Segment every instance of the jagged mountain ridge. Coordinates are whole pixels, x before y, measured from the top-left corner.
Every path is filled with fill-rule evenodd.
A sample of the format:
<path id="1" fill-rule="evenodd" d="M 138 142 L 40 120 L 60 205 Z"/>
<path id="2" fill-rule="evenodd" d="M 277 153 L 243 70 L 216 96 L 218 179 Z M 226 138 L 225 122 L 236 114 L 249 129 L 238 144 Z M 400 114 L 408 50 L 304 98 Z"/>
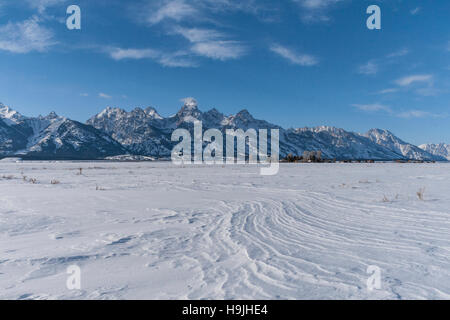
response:
<path id="1" fill-rule="evenodd" d="M 241 129 L 246 130 L 249 128 L 280 128 L 263 120 L 255 120 L 248 111 L 244 110 L 235 115 L 230 116 L 226 116 L 215 109 L 205 112 L 200 111 L 195 100 L 188 100 L 175 115 L 165 118 L 161 117 L 153 108 L 136 108 L 129 112 L 123 110 L 118 108 L 107 108 L 87 121 L 88 124 L 98 129 L 103 131 L 121 143 L 134 154 L 162 158 L 170 157 L 171 151 L 174 145 L 171 139 L 172 132 L 177 128 L 184 128 L 192 131 L 195 121 L 201 121 L 203 125 L 203 129 L 217 128 L 223 131 L 227 129 Z"/>
<path id="2" fill-rule="evenodd" d="M 195 120 L 202 121 L 204 130 L 216 128 L 224 132 L 228 129 L 280 129 L 280 154 L 282 158 L 290 153 L 301 154 L 306 150 L 320 150 L 325 158 L 389 160 L 405 159 L 424 160 L 445 160 L 445 158 L 428 152 L 405 142 L 386 130 L 373 129 L 365 134 L 350 132 L 337 128 L 324 126 L 312 128 L 284 129 L 267 121 L 255 119 L 246 109 L 236 114 L 227 116 L 214 109 L 204 112 L 200 111 L 195 99 L 187 99 L 181 109 L 173 116 L 163 117 L 153 108 L 137 108 L 128 112 L 122 109 L 109 107 L 91 118 L 85 124 L 58 116 L 54 112 L 45 117 L 28 118 L 0 103 L 0 156 L 19 155 L 24 158 L 39 159 L 104 159 L 126 154 L 157 159 L 168 158 L 175 143 L 171 141 L 171 135 L 174 129 L 182 127 L 192 131 Z"/>
<path id="3" fill-rule="evenodd" d="M 245 109 L 234 115 L 226 116 L 215 109 L 205 112 L 199 111 L 196 99 L 187 99 L 181 109 L 174 115 L 166 118 L 162 117 L 152 108 L 143 109 L 137 108 L 129 112 L 116 108 L 108 108 L 89 119 L 87 123 L 108 134 L 121 143 L 134 154 L 159 158 L 170 156 L 170 152 L 174 144 L 170 140 L 172 131 L 177 128 L 184 128 L 192 130 L 194 121 L 202 121 L 203 129 L 217 128 L 223 132 L 227 129 L 280 129 L 280 155 L 285 157 L 288 153 L 301 154 L 306 150 L 321 150 L 325 158 L 350 159 L 395 160 L 400 159 L 429 160 L 442 160 L 444 159 L 427 153 L 417 147 L 406 143 L 392 135 L 392 139 L 399 143 L 394 145 L 374 141 L 371 135 L 348 132 L 342 129 L 322 126 L 314 128 L 286 129 L 263 120 L 257 120 Z M 406 145 L 408 146 L 400 149 L 398 144 Z M 403 149 L 409 151 L 404 153 Z"/>
<path id="4" fill-rule="evenodd" d="M 101 159 L 107 156 L 118 155 L 128 152 L 122 145 L 103 132 L 88 125 L 59 116 L 53 112 L 44 117 L 26 117 L 0 103 L 0 156 L 19 156 L 23 158 L 48 160 L 65 159 L 82 160 Z"/>
<path id="5" fill-rule="evenodd" d="M 320 150 L 325 158 L 332 159 L 358 159 L 381 160 L 396 160 L 404 158 L 399 154 L 375 143 L 366 137 L 357 133 L 349 132 L 342 129 L 331 127 L 317 127 L 315 128 L 308 128 L 290 129 L 284 132 L 285 139 L 296 148 L 295 154 L 301 154 L 306 150 Z"/>
<path id="6" fill-rule="evenodd" d="M 422 160 L 443 160 L 440 156 L 432 154 L 420 148 L 409 143 L 405 142 L 397 137 L 391 132 L 387 130 L 375 129 L 370 129 L 365 135 L 374 142 L 398 153 L 402 155 L 407 159 Z"/>
<path id="7" fill-rule="evenodd" d="M 424 144 L 419 146 L 421 149 L 436 156 L 444 157 L 445 158 L 450 161 L 450 144 L 441 143 L 439 144 Z"/>

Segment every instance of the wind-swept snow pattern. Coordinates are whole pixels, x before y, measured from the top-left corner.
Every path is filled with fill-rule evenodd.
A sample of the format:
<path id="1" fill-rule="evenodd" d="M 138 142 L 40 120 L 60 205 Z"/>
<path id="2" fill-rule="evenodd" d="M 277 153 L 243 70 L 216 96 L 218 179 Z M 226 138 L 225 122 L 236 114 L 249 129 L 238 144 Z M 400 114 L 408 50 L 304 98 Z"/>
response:
<path id="1" fill-rule="evenodd" d="M 257 166 L 194 166 L 176 167 L 169 163 L 141 162 L 134 163 L 114 162 L 7 162 L 0 165 L 0 299 L 336 299 L 450 299 L 450 164 L 282 164 L 279 175 L 270 177 L 260 176 Z M 67 290 L 67 267 L 77 265 L 81 270 L 81 290 Z M 381 271 L 381 288 L 369 291 L 367 287 L 367 266 L 378 266 Z M 424 190 L 421 201 L 416 193 Z"/>

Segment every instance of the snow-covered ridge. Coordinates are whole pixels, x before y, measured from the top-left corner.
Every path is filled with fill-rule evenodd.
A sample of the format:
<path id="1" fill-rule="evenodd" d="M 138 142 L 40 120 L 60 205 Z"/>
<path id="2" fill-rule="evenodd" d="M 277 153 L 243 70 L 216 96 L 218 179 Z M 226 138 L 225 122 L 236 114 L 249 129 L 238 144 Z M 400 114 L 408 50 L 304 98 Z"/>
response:
<path id="1" fill-rule="evenodd" d="M 26 117 L 8 107 L 0 105 L 0 156 L 11 156 L 18 155 L 25 158 L 44 159 L 96 159 L 108 156 L 126 153 L 126 149 L 107 135 L 87 125 L 59 116 L 53 111 L 48 116 Z"/>
<path id="2" fill-rule="evenodd" d="M 108 107 L 103 110 L 103 111 L 96 115 L 96 117 L 101 118 L 105 117 L 109 118 L 122 117 L 129 117 L 130 115 L 134 116 L 138 114 L 144 115 L 155 119 L 162 119 L 162 117 L 157 113 L 156 109 L 152 108 L 153 107 L 148 107 L 144 109 L 137 107 L 131 112 L 129 113 L 124 110 L 125 109 Z"/>
<path id="3" fill-rule="evenodd" d="M 436 156 L 444 157 L 445 158 L 450 161 L 450 144 L 441 143 L 439 144 L 424 144 L 419 146 L 419 148 L 423 149 L 423 150 Z"/>
<path id="4" fill-rule="evenodd" d="M 14 125 L 19 123 L 25 120 L 26 118 L 14 110 L 0 102 L 0 118 L 8 125 Z"/>
<path id="5" fill-rule="evenodd" d="M 281 157 L 289 153 L 301 154 L 306 150 L 321 150 L 326 158 L 357 159 L 393 160 L 402 159 L 427 160 L 446 160 L 441 157 L 433 155 L 401 140 L 388 131 L 374 129 L 365 134 L 349 132 L 343 129 L 327 126 L 322 126 L 311 128 L 284 129 L 276 125 L 263 120 L 255 119 L 246 108 L 234 115 L 224 115 L 215 108 L 205 112 L 200 111 L 196 100 L 192 98 L 184 99 L 184 104 L 176 114 L 165 118 L 147 115 L 138 108 L 128 112 L 122 109 L 114 109 L 108 108 L 90 119 L 87 123 L 108 134 L 121 143 L 132 152 L 140 155 L 151 156 L 156 158 L 169 156 L 172 145 L 170 138 L 171 131 L 179 127 L 191 129 L 194 121 L 201 121 L 204 129 L 216 128 L 222 131 L 229 129 L 280 129 L 280 143 Z"/>
<path id="6" fill-rule="evenodd" d="M 409 159 L 422 160 L 429 160 L 431 159 L 436 160 L 440 160 L 438 155 L 431 154 L 434 156 L 430 159 L 430 153 L 418 147 L 403 141 L 387 130 L 373 129 L 366 133 L 366 136 L 377 144 L 382 145 L 390 149 L 395 151 L 400 154 Z"/>
<path id="7" fill-rule="evenodd" d="M 12 156 L 16 154 L 50 158 L 103 158 L 126 154 L 161 159 L 169 158 L 174 144 L 171 140 L 171 135 L 174 129 L 181 128 L 192 130 L 194 121 L 201 121 L 204 130 L 215 128 L 224 132 L 228 129 L 280 129 L 280 152 L 282 157 L 290 153 L 300 155 L 305 151 L 320 150 L 325 158 L 349 159 L 397 160 L 401 159 L 445 161 L 449 155 L 425 150 L 403 141 L 387 130 L 373 129 L 364 134 L 349 132 L 343 129 L 327 126 L 308 128 L 285 129 L 263 120 L 255 119 L 246 108 L 234 115 L 225 115 L 215 109 L 204 112 L 199 109 L 197 101 L 192 98 L 187 98 L 177 114 L 164 118 L 152 107 L 143 108 L 137 107 L 130 111 L 119 108 L 108 107 L 90 119 L 84 124 L 51 113 L 47 116 L 26 117 L 0 103 L 0 156 Z"/>

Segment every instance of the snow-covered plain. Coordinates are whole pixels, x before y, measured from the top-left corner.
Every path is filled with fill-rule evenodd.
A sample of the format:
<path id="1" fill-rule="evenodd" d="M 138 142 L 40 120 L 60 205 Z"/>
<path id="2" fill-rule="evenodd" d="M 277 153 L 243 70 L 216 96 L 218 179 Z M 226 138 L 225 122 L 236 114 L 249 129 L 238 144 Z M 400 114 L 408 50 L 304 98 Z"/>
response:
<path id="1" fill-rule="evenodd" d="M 257 166 L 191 166 L 177 167 L 169 163 L 140 162 L 134 163 L 92 162 L 0 162 L 0 299 L 390 299 L 409 299 L 413 298 L 450 299 L 450 164 L 283 164 L 277 176 L 260 176 Z M 81 290 L 66 289 L 67 269 L 71 264 L 81 267 Z M 366 284 L 369 276 L 366 272 L 370 264 L 381 268 L 381 290 L 368 291 Z M 424 200 L 419 200 L 416 192 L 425 187 Z"/>

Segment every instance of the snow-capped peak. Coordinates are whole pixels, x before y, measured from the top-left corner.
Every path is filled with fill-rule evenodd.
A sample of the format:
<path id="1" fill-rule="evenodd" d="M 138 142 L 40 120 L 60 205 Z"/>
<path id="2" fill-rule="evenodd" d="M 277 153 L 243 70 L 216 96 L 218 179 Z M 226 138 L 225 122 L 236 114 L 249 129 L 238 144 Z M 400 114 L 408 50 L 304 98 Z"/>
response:
<path id="1" fill-rule="evenodd" d="M 183 99 L 183 105 L 176 115 L 166 118 L 160 116 L 153 107 L 137 108 L 130 111 L 118 108 L 108 107 L 87 121 L 91 129 L 69 119 L 61 117 L 53 112 L 44 117 L 32 118 L 25 117 L 0 103 L 0 117 L 2 121 L 3 141 L 13 141 L 15 144 L 0 144 L 0 149 L 5 155 L 20 152 L 38 154 L 53 153 L 55 147 L 57 152 L 69 152 L 71 157 L 80 157 L 75 151 L 82 145 L 88 146 L 92 152 L 87 157 L 102 155 L 107 153 L 99 153 L 98 144 L 103 145 L 111 154 L 129 152 L 136 154 L 161 158 L 170 157 L 172 147 L 171 132 L 177 128 L 192 129 L 192 124 L 199 120 L 203 122 L 203 128 L 224 130 L 231 129 L 280 129 L 280 152 L 282 157 L 290 153 L 301 155 L 306 150 L 321 150 L 324 157 L 342 159 L 362 159 L 391 160 L 404 159 L 427 160 L 442 160 L 449 159 L 450 147 L 443 145 L 422 146 L 424 150 L 403 141 L 387 130 L 373 129 L 365 134 L 350 132 L 335 127 L 323 126 L 312 128 L 285 129 L 263 120 L 256 119 L 245 109 L 234 115 L 226 116 L 215 109 L 205 112 L 199 111 L 197 101 L 193 98 Z M 94 128 L 101 131 L 95 133 L 90 130 Z M 103 131 L 104 137 L 98 136 Z"/>
<path id="2" fill-rule="evenodd" d="M 160 116 L 155 108 L 151 107 L 147 107 L 144 111 L 147 115 L 154 119 L 158 119 L 160 120 L 164 118 Z"/>
<path id="3" fill-rule="evenodd" d="M 407 159 L 428 160 L 443 160 L 443 158 L 432 154 L 418 147 L 404 141 L 400 139 L 391 132 L 387 130 L 377 129 L 372 129 L 367 132 L 365 136 L 370 139 L 374 142 L 378 144 L 386 147 L 402 155 Z"/>
<path id="4" fill-rule="evenodd" d="M 389 130 L 383 129 L 373 128 L 375 129 L 370 129 L 367 133 L 367 135 L 372 135 L 370 136 L 381 138 L 391 137 L 395 137 L 395 135 L 391 132 Z"/>
<path id="5" fill-rule="evenodd" d="M 140 107 L 135 108 L 129 112 L 123 109 L 119 108 L 114 108 L 109 106 L 96 115 L 92 118 L 101 119 L 107 119 L 116 120 L 119 118 L 137 118 L 157 120 L 161 120 L 163 119 L 154 108 L 150 107 L 143 109 Z"/>
<path id="6" fill-rule="evenodd" d="M 310 132 L 315 133 L 326 132 L 333 135 L 341 135 L 347 132 L 344 129 L 338 128 L 331 126 L 319 126 L 315 127 L 310 127 L 296 128 L 292 130 L 299 133 L 302 132 Z"/>
<path id="7" fill-rule="evenodd" d="M 60 118 L 54 111 L 50 112 L 45 118 L 51 120 L 55 119 Z"/>
<path id="8" fill-rule="evenodd" d="M 242 120 L 246 120 L 251 121 L 255 119 L 253 117 L 247 109 L 244 109 L 242 110 L 236 114 L 236 118 L 238 118 Z"/>
<path id="9" fill-rule="evenodd" d="M 198 105 L 197 101 L 193 98 L 186 98 L 182 100 L 185 103 L 175 116 L 176 120 L 180 122 L 193 122 L 201 119 L 202 112 L 198 109 Z"/>
<path id="10" fill-rule="evenodd" d="M 194 110 L 198 109 L 198 103 L 196 99 L 191 97 L 186 98 L 182 99 L 183 104 L 184 102 L 183 109 L 190 110 Z"/>
<path id="11" fill-rule="evenodd" d="M 419 148 L 436 156 L 438 156 L 443 157 L 450 161 L 450 144 L 441 143 L 439 144 L 424 144 L 419 146 Z"/>
<path id="12" fill-rule="evenodd" d="M 3 119 L 6 124 L 11 125 L 17 124 L 21 122 L 25 119 L 25 117 L 21 115 L 21 114 L 7 106 L 3 105 L 5 104 L 0 103 L 0 118 Z"/>
<path id="13" fill-rule="evenodd" d="M 122 109 L 118 108 L 113 108 L 109 106 L 108 106 L 98 114 L 94 117 L 98 118 L 102 118 L 105 117 L 110 118 L 114 116 L 126 112 Z"/>

